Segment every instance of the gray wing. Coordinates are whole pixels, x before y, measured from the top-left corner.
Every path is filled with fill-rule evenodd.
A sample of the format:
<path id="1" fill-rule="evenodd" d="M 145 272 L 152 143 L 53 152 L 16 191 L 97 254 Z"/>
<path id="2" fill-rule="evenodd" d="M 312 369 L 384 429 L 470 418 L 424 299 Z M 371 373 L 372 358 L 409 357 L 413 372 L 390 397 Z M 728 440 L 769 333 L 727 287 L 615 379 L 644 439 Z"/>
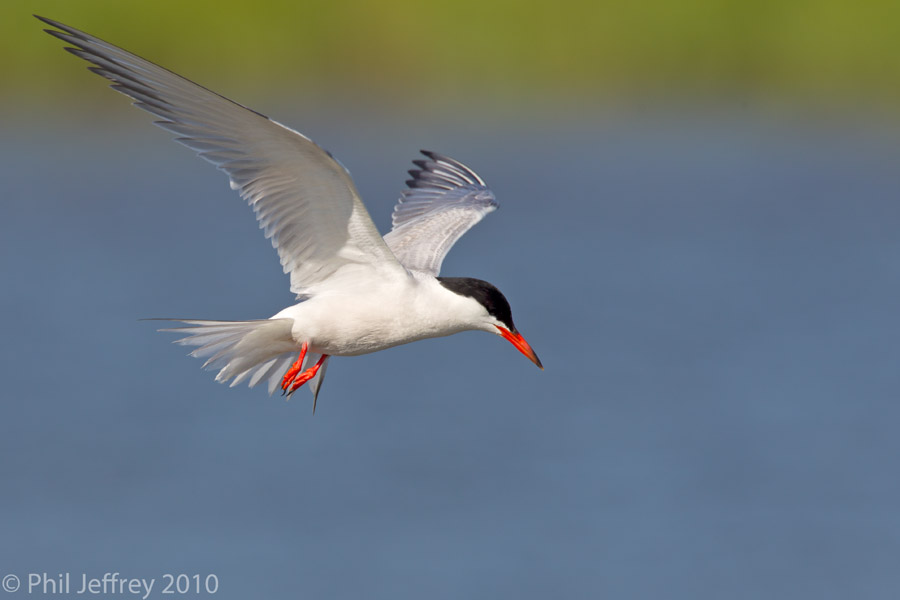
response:
<path id="1" fill-rule="evenodd" d="M 231 185 L 253 208 L 261 226 L 278 253 L 285 273 L 290 275 L 292 292 L 301 295 L 312 295 L 327 278 L 329 287 L 356 280 L 362 282 L 369 276 L 406 273 L 385 244 L 362 203 L 348 172 L 336 159 L 305 136 L 148 61 L 81 31 L 42 17 L 36 18 L 58 29 L 44 31 L 74 46 L 65 49 L 94 65 L 88 69 L 114 82 L 110 86 L 133 99 L 135 105 L 158 117 L 157 125 L 179 136 L 177 140 L 229 175 Z"/>
<path id="2" fill-rule="evenodd" d="M 404 190 L 393 214 L 393 229 L 383 238 L 402 265 L 411 271 L 423 272 L 435 276 L 439 274 L 442 261 L 455 242 L 486 215 L 498 207 L 494 194 L 477 174 L 458 161 L 436 153 L 422 150 L 427 159 L 412 161 L 420 168 L 408 171 L 413 179 L 406 181 L 408 189 Z"/>

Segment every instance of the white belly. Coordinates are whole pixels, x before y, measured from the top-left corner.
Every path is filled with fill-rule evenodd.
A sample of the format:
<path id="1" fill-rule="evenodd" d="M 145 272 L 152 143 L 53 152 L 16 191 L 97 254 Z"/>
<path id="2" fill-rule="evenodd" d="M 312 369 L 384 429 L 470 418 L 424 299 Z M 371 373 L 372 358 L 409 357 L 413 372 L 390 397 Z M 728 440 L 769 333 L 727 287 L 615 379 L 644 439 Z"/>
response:
<path id="1" fill-rule="evenodd" d="M 445 336 L 471 328 L 467 313 L 469 308 L 464 298 L 446 290 L 435 281 L 423 283 L 412 281 L 407 285 L 399 288 L 395 285 L 372 289 L 362 293 L 339 293 L 320 295 L 285 309 L 272 318 L 294 318 L 292 334 L 299 347 L 305 340 L 313 353 L 341 356 L 360 355 L 427 338 Z"/>

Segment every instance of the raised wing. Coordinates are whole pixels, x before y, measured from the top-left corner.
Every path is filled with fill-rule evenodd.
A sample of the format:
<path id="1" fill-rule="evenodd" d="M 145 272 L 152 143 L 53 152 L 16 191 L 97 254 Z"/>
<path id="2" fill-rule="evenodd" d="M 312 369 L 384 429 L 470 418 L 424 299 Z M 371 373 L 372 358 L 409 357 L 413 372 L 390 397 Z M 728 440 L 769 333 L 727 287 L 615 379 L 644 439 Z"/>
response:
<path id="1" fill-rule="evenodd" d="M 412 161 L 420 168 L 408 171 L 413 179 L 406 181 L 408 189 L 404 190 L 393 214 L 393 228 L 383 239 L 403 266 L 410 270 L 437 276 L 444 258 L 455 242 L 486 215 L 498 207 L 494 194 L 480 177 L 460 162 L 433 152 L 422 150 L 427 159 Z"/>
<path id="2" fill-rule="evenodd" d="M 95 65 L 88 69 L 114 82 L 110 86 L 135 100 L 134 104 L 158 117 L 157 125 L 178 135 L 177 140 L 229 175 L 231 186 L 253 207 L 261 227 L 278 252 L 284 271 L 290 275 L 291 291 L 301 296 L 313 295 L 327 278 L 330 286 L 337 285 L 345 274 L 352 281 L 363 275 L 406 274 L 384 242 L 363 205 L 347 170 L 326 151 L 301 134 L 150 62 L 81 31 L 42 17 L 36 18 L 58 29 L 46 32 L 74 46 L 65 49 Z"/>

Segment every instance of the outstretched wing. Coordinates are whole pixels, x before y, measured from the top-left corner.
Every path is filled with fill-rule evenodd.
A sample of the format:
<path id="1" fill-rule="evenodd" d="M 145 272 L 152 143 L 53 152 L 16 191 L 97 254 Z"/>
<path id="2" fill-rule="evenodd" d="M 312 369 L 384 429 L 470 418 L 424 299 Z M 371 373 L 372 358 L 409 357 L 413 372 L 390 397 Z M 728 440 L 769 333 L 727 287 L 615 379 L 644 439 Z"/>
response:
<path id="1" fill-rule="evenodd" d="M 261 227 L 279 254 L 284 271 L 290 275 L 292 292 L 302 296 L 315 294 L 320 283 L 329 278 L 329 286 L 338 285 L 345 274 L 351 280 L 378 275 L 406 273 L 384 242 L 363 205 L 347 170 L 326 151 L 301 134 L 150 62 L 81 31 L 42 17 L 36 17 L 57 29 L 44 31 L 74 46 L 65 49 L 95 65 L 88 69 L 114 82 L 110 86 L 133 99 L 135 105 L 158 117 L 157 125 L 178 135 L 177 140 L 226 173 L 232 186 L 253 207 Z"/>
<path id="2" fill-rule="evenodd" d="M 404 190 L 393 214 L 393 229 L 383 237 L 388 246 L 403 266 L 410 270 L 437 276 L 444 258 L 456 241 L 486 215 L 498 207 L 494 194 L 476 173 L 458 161 L 436 153 L 422 150 L 427 159 L 412 161 L 420 168 L 408 171 L 413 178 L 407 181 L 408 189 Z"/>

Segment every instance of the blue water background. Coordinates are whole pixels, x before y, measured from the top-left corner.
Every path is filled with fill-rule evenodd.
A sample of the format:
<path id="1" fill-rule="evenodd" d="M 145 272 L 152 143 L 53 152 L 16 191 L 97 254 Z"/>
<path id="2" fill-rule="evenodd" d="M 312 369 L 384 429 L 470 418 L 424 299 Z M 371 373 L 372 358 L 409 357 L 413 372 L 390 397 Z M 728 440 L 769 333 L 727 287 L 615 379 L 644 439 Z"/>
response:
<path id="1" fill-rule="evenodd" d="M 217 573 L 220 598 L 891 598 L 900 594 L 900 129 L 877 119 L 816 117 L 733 105 L 706 110 L 563 111 L 495 118 L 283 110 L 275 115 L 317 139 L 349 167 L 378 227 L 384 232 L 410 160 L 422 146 L 458 157 L 493 186 L 502 207 L 463 238 L 444 263 L 444 274 L 489 279 L 509 297 L 517 325 L 545 362 L 542 373 L 499 337 L 467 333 L 331 363 L 315 417 L 306 391 L 287 403 L 258 389 L 226 388 L 141 317 L 266 318 L 293 301 L 275 254 L 224 177 L 123 104 L 107 113 L 7 120 L 0 149 L 3 343 L 0 347 L 0 574 L 61 573 L 160 578 L 163 573 Z"/>

